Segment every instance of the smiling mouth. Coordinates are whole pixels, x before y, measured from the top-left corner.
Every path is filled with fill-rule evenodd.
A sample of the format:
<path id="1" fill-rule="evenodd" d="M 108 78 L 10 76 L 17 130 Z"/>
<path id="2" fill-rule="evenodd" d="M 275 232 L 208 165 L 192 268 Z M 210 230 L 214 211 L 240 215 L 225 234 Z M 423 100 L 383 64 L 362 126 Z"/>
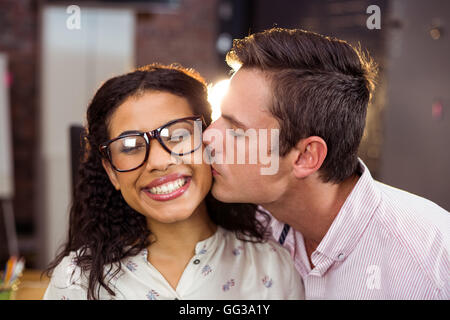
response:
<path id="1" fill-rule="evenodd" d="M 145 190 L 152 194 L 159 195 L 169 194 L 181 188 L 186 184 L 188 179 L 185 177 L 157 186 Z"/>

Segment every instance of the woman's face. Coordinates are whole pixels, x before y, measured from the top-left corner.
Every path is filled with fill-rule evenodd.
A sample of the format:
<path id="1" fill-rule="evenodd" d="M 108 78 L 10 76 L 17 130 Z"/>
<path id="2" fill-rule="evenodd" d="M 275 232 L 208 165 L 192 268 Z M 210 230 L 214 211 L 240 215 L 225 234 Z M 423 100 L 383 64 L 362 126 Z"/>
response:
<path id="1" fill-rule="evenodd" d="M 150 143 L 150 151 L 146 163 L 138 169 L 127 172 L 118 172 L 112 169 L 108 161 L 104 160 L 103 164 L 113 185 L 121 192 L 128 205 L 151 220 L 164 223 L 173 223 L 188 219 L 202 202 L 211 188 L 212 178 L 210 166 L 204 163 L 198 164 L 186 160 L 198 153 L 203 154 L 203 146 L 192 154 L 176 158 L 166 151 L 155 138 Z M 189 104 L 186 99 L 166 92 L 148 91 L 142 95 L 128 98 L 124 103 L 120 105 L 112 115 L 109 122 L 109 135 L 110 139 L 117 137 L 126 131 L 136 131 L 145 132 L 153 130 L 173 120 L 194 115 Z"/>

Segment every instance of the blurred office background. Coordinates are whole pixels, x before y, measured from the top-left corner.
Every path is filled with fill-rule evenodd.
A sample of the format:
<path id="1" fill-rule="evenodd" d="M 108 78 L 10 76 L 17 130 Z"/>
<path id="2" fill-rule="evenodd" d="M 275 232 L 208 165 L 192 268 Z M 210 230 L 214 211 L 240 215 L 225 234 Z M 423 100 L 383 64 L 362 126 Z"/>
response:
<path id="1" fill-rule="evenodd" d="M 176 62 L 196 69 L 212 84 L 228 77 L 229 70 L 224 61 L 224 54 L 230 48 L 231 40 L 272 27 L 301 28 L 344 39 L 369 51 L 379 65 L 378 85 L 368 112 L 367 127 L 359 153 L 376 179 L 430 199 L 446 209 L 450 208 L 450 2 L 446 0 L 295 0 L 184 0 L 80 1 L 0 0 L 0 199 L 0 266 L 5 262 L 10 252 L 19 251 L 27 260 L 28 268 L 43 268 L 51 260 L 66 237 L 68 216 L 73 181 L 70 126 L 83 124 L 86 107 L 99 85 L 108 78 L 152 62 L 171 63 Z M 367 20 L 375 11 L 366 12 L 371 4 L 380 8 L 381 29 L 368 29 Z M 17 239 L 11 231 L 13 222 L 17 233 Z M 76 20 L 78 7 L 80 20 Z"/>

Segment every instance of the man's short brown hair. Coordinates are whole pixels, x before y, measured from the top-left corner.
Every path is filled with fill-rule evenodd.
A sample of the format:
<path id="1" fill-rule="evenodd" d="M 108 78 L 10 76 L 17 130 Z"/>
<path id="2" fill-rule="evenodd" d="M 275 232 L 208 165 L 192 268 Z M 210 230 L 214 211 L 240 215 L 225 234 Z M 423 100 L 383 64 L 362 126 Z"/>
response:
<path id="1" fill-rule="evenodd" d="M 280 155 L 284 156 L 302 139 L 311 136 L 319 136 L 326 142 L 328 150 L 326 158 L 320 170 L 321 178 L 326 182 L 341 182 L 355 172 L 357 165 L 357 152 L 364 131 L 367 107 L 373 90 L 376 71 L 375 65 L 370 58 L 344 41 L 337 39 L 298 29 L 288 29 L 274 28 L 234 41 L 233 47 L 227 55 L 227 63 L 236 70 L 238 68 L 257 69 L 263 71 L 268 78 L 273 92 L 273 100 L 269 108 L 274 117 L 278 120 L 280 127 Z"/>

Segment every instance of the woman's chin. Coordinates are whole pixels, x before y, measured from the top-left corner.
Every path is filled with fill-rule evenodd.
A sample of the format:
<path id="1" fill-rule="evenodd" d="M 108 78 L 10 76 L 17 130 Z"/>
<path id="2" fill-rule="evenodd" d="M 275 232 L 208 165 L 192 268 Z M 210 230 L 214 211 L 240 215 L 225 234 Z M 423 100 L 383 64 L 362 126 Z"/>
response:
<path id="1" fill-rule="evenodd" d="M 192 216 L 192 212 L 187 214 L 186 209 L 185 209 L 178 212 L 167 211 L 162 214 L 159 211 L 157 214 L 154 212 L 149 212 L 144 214 L 148 220 L 159 223 L 164 224 L 170 224 L 177 223 L 189 220 Z"/>

